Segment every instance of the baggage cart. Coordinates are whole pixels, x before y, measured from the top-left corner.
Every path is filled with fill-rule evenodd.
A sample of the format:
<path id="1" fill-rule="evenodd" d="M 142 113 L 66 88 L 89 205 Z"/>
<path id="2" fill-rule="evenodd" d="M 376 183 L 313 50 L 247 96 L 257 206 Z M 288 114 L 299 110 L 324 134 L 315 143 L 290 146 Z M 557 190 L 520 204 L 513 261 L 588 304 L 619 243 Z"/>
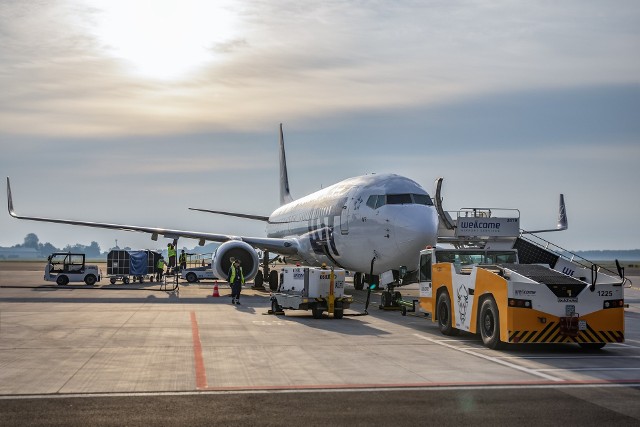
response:
<path id="1" fill-rule="evenodd" d="M 124 250 L 111 250 L 107 256 L 107 275 L 111 284 L 115 284 L 118 280 L 125 284 L 131 283 L 130 281 L 143 283 L 145 278 L 151 282 L 154 282 L 155 267 L 161 255 L 160 253 L 149 250 L 130 251 Z"/>

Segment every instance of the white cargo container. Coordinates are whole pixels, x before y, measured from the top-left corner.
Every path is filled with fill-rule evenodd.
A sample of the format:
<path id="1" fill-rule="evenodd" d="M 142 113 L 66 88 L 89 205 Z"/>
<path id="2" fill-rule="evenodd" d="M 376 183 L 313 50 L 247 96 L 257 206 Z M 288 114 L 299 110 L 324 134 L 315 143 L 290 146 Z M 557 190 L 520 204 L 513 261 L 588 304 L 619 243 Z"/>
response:
<path id="1" fill-rule="evenodd" d="M 308 267 L 284 267 L 281 271 L 281 283 L 277 292 L 271 295 L 273 313 L 280 313 L 284 309 L 312 310 L 314 318 L 321 318 L 324 310 L 334 314 L 334 318 L 342 318 L 343 310 L 349 307 L 352 301 L 352 297 L 344 294 L 344 287 L 346 272 L 342 269 L 331 270 L 326 268 Z"/>
<path id="2" fill-rule="evenodd" d="M 303 267 L 286 267 L 281 270 L 282 276 L 282 282 L 279 289 L 279 292 L 291 294 L 296 294 L 311 298 L 325 298 L 329 296 L 330 292 L 330 276 L 331 270 L 327 269 Z M 337 268 L 334 272 L 334 290 L 333 295 L 340 298 L 344 293 L 345 270 Z"/>

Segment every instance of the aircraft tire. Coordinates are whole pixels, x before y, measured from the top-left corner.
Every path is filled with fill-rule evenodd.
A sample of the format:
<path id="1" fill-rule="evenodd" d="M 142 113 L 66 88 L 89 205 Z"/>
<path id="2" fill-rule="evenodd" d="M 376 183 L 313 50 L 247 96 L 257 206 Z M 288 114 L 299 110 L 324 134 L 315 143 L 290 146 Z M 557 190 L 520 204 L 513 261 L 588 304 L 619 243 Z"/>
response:
<path id="1" fill-rule="evenodd" d="M 257 288 L 262 288 L 264 284 L 264 279 L 263 272 L 259 270 L 254 279 L 254 286 Z"/>
<path id="2" fill-rule="evenodd" d="M 272 270 L 269 275 L 269 286 L 270 290 L 274 292 L 277 291 L 278 287 L 278 273 L 276 270 Z"/>
<path id="3" fill-rule="evenodd" d="M 362 273 L 357 272 L 355 273 L 354 274 L 354 280 L 353 278 L 354 288 L 357 290 L 362 290 L 364 286 L 363 277 Z"/>

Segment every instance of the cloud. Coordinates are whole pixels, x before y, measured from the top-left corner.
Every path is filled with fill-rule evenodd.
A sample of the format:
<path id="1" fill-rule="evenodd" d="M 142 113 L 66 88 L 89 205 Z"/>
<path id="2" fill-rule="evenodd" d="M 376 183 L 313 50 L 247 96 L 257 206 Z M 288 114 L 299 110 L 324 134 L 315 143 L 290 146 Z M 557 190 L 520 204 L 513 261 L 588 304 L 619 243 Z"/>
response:
<path id="1" fill-rule="evenodd" d="M 80 136 L 163 134 L 167 132 L 260 129 L 274 122 L 381 109 L 439 104 L 481 94 L 539 88 L 638 83 L 639 60 L 635 54 L 639 40 L 637 22 L 639 5 L 632 2 L 613 8 L 596 3 L 568 2 L 553 8 L 537 2 L 495 5 L 485 3 L 415 2 L 373 3 L 364 8 L 359 2 L 321 2 L 303 6 L 295 2 L 240 3 L 235 9 L 241 31 L 235 38 L 209 46 L 222 57 L 182 81 L 151 81 L 127 72 L 126 64 L 111 55 L 90 30 L 96 23 L 99 4 L 71 1 L 58 3 L 4 3 L 0 17 L 4 37 L 0 59 L 0 83 L 6 91 L 0 103 L 1 133 Z"/>

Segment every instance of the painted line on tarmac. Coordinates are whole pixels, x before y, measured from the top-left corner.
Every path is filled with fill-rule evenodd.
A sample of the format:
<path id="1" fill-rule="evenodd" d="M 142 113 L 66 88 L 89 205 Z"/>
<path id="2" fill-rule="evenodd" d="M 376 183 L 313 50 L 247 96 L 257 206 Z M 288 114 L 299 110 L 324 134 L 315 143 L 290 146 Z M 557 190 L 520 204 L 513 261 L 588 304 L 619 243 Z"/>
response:
<path id="1" fill-rule="evenodd" d="M 190 314 L 191 318 L 192 331 L 193 345 L 195 368 L 196 384 L 196 388 L 200 390 L 207 388 L 207 380 L 203 357 L 198 325 L 195 312 L 191 310 Z"/>
<path id="2" fill-rule="evenodd" d="M 469 348 L 453 345 L 431 338 L 418 334 L 414 334 L 416 337 L 433 343 L 442 346 L 487 360 L 514 369 L 555 382 L 560 382 L 564 381 L 563 379 L 550 375 L 544 373 L 502 360 L 492 356 L 488 356 L 477 352 Z"/>
<path id="3" fill-rule="evenodd" d="M 586 367 L 588 368 L 551 368 L 539 369 L 536 371 L 542 372 L 565 371 L 623 371 L 636 370 L 640 370 L 640 368 L 604 368 L 590 367 L 592 368 Z"/>
<path id="4" fill-rule="evenodd" d="M 489 383 L 421 383 L 401 385 L 395 384 L 363 384 L 290 386 L 224 387 L 215 388 L 211 387 L 205 390 L 195 391 L 126 392 L 102 393 L 85 393 L 14 395 L 0 395 L 0 400 L 54 399 L 77 398 L 132 397 L 171 396 L 190 396 L 205 395 L 262 394 L 323 393 L 358 392 L 411 391 L 487 390 L 540 389 L 571 389 L 594 388 L 623 388 L 640 387 L 640 377 L 639 379 L 614 381 L 602 380 L 576 381 L 566 381 L 561 383 L 545 381 Z"/>
<path id="5" fill-rule="evenodd" d="M 580 359 L 587 359 L 591 360 L 596 359 L 629 359 L 640 358 L 640 356 L 636 356 L 598 355 L 587 355 L 583 356 L 495 356 L 496 358 L 503 359 L 528 359 L 526 360 L 535 359 L 557 359 L 561 360 Z"/>

